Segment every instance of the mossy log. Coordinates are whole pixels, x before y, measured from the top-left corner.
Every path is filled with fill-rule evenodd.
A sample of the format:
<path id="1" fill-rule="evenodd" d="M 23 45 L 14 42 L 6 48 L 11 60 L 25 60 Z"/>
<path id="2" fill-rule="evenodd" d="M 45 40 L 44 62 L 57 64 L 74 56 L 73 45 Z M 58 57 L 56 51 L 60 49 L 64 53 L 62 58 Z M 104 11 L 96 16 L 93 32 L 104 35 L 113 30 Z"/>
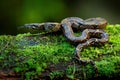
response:
<path id="1" fill-rule="evenodd" d="M 97 67 L 98 71 L 98 75 L 97 77 L 93 76 L 96 74 L 92 65 L 84 65 L 76 63 L 73 59 L 74 55 L 74 52 L 76 44 L 72 44 L 66 40 L 66 39 L 63 34 L 64 33 L 58 34 L 53 33 L 43 34 L 45 33 L 33 34 L 27 33 L 23 34 L 19 34 L 15 36 L 7 35 L 1 35 L 0 38 L 0 79 L 7 80 L 7 79 L 16 80 L 20 79 L 24 80 L 34 80 L 32 79 L 38 80 L 42 79 L 43 80 L 49 79 L 53 80 L 58 80 L 67 79 L 67 80 L 71 79 L 75 80 L 88 79 L 100 79 L 104 78 L 109 79 L 119 79 L 120 73 L 120 25 L 116 24 L 117 25 L 108 25 L 106 31 L 107 32 L 109 33 L 110 37 L 109 41 L 106 45 L 94 47 L 90 46 L 88 47 L 81 52 L 82 59 L 85 60 L 93 60 L 95 63 Z M 80 35 L 80 31 L 74 34 L 76 35 Z"/>

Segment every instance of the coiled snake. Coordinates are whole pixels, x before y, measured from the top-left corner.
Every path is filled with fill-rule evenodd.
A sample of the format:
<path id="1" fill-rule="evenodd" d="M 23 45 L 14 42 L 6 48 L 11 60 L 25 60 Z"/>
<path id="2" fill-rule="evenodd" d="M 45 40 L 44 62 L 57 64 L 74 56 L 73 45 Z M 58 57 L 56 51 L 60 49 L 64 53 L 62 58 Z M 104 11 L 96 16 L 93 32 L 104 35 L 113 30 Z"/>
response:
<path id="1" fill-rule="evenodd" d="M 62 23 L 51 22 L 41 23 L 37 23 L 25 24 L 24 27 L 29 28 L 40 30 L 48 32 L 55 32 L 61 30 L 62 30 L 65 36 L 69 41 L 73 42 L 78 43 L 78 45 L 75 50 L 74 55 L 75 53 L 75 59 L 79 61 L 81 63 L 87 64 L 90 63 L 95 66 L 96 65 L 92 62 L 94 61 L 88 61 L 82 60 L 80 54 L 81 50 L 87 46 L 94 45 L 95 43 L 106 44 L 104 43 L 108 42 L 109 36 L 106 32 L 104 32 L 105 27 L 106 29 L 107 21 L 103 18 L 98 17 L 96 18 L 91 18 L 84 20 L 80 18 L 76 17 L 69 17 L 64 19 L 60 22 Z M 78 37 L 74 35 L 73 29 L 81 30 L 82 32 L 83 33 L 79 36 Z"/>

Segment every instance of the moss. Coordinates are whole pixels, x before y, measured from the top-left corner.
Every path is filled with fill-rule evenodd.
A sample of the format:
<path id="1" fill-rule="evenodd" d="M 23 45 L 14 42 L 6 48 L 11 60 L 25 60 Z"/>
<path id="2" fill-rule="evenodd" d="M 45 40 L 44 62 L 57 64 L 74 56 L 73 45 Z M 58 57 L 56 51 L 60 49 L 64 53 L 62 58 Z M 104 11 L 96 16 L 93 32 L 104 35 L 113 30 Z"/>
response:
<path id="1" fill-rule="evenodd" d="M 53 71 L 49 73 L 49 75 L 51 79 L 55 79 L 57 77 L 61 77 L 65 76 L 71 79 L 86 79 L 91 78 L 93 77 L 95 73 L 92 66 L 91 65 L 87 65 L 85 66 L 79 65 L 73 62 L 71 62 L 73 55 L 75 47 L 74 45 L 67 41 L 62 33 L 60 34 L 55 34 L 49 33 L 51 34 L 46 34 L 42 33 L 36 34 L 24 33 L 26 34 L 19 34 L 15 36 L 5 35 L 1 35 L 0 38 L 0 69 L 6 70 L 12 70 L 21 74 L 23 79 L 24 78 L 29 79 L 33 79 L 39 76 L 45 72 L 47 68 L 48 68 L 52 65 L 57 66 L 55 67 L 54 67 Z M 120 65 L 120 25 L 118 24 L 114 25 L 108 25 L 106 30 L 109 34 L 110 36 L 109 43 L 104 45 L 105 46 L 92 47 L 88 47 L 81 52 L 82 59 L 89 60 L 94 60 L 99 72 L 99 77 L 105 76 L 110 77 L 114 76 L 116 74 L 120 74 L 120 69 L 119 71 Z M 62 66 L 60 70 L 58 66 L 55 65 L 60 65 Z M 81 33 L 76 33 L 76 35 L 80 34 Z"/>
<path id="2" fill-rule="evenodd" d="M 56 79 L 56 80 L 59 79 L 59 77 L 63 77 L 64 73 L 64 71 L 55 71 L 51 73 L 50 74 L 50 79 L 53 79 L 51 80 Z"/>

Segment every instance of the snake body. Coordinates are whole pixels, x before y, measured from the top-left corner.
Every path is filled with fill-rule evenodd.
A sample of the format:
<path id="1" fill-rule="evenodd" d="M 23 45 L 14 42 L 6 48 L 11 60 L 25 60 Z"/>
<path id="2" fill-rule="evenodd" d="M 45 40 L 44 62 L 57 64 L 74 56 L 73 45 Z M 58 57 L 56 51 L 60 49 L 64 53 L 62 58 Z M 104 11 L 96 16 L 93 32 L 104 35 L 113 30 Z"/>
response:
<path id="1" fill-rule="evenodd" d="M 70 41 L 76 43 L 78 43 L 78 45 L 75 50 L 74 55 L 75 53 L 75 60 L 76 58 L 79 62 L 87 64 L 87 63 L 91 63 L 92 65 L 96 65 L 91 61 L 86 61 L 81 59 L 80 53 L 82 49 L 88 46 L 90 46 L 98 43 L 99 44 L 104 44 L 108 42 L 109 38 L 108 32 L 107 34 L 105 31 L 104 31 L 106 27 L 107 23 L 107 21 L 103 18 L 98 17 L 96 18 L 91 18 L 84 20 L 80 18 L 76 17 L 69 17 L 64 19 L 60 22 L 62 23 L 53 22 L 39 23 L 34 23 L 26 24 L 22 27 L 30 28 L 42 31 L 50 32 L 54 32 L 62 30 L 66 38 Z M 79 36 L 75 36 L 73 30 L 74 29 L 81 30 L 82 32 L 83 33 Z"/>
<path id="2" fill-rule="evenodd" d="M 107 21 L 105 19 L 101 18 L 91 18 L 84 21 L 84 20 L 74 17 L 70 18 L 67 18 L 63 20 L 61 21 L 63 22 L 61 22 L 64 34 L 68 40 L 72 41 L 73 42 L 79 42 L 80 44 L 76 47 L 75 54 L 78 59 L 80 59 L 80 54 L 81 50 L 87 46 L 91 45 L 95 43 L 99 43 L 103 44 L 107 42 L 108 40 L 108 34 L 101 29 L 105 29 L 106 25 L 107 25 Z M 74 31 L 73 33 L 72 27 L 82 29 L 84 29 L 81 35 L 77 37 L 75 36 L 74 35 Z"/>
<path id="3" fill-rule="evenodd" d="M 108 42 L 109 38 L 109 35 L 103 30 L 106 28 L 107 22 L 104 18 L 96 17 L 98 18 L 91 18 L 84 20 L 80 18 L 76 17 L 69 17 L 64 19 L 60 22 L 62 23 L 53 22 L 39 23 L 35 23 L 25 24 L 24 27 L 29 28 L 30 28 L 42 31 L 51 32 L 55 32 L 61 30 L 62 30 L 65 36 L 68 40 L 72 42 L 79 43 L 77 47 L 76 46 L 75 54 L 76 58 L 80 59 L 80 54 L 81 50 L 87 46 L 94 45 L 95 43 L 106 44 L 104 43 Z M 83 33 L 79 36 L 75 36 L 73 30 L 74 29 L 81 30 L 82 32 Z"/>

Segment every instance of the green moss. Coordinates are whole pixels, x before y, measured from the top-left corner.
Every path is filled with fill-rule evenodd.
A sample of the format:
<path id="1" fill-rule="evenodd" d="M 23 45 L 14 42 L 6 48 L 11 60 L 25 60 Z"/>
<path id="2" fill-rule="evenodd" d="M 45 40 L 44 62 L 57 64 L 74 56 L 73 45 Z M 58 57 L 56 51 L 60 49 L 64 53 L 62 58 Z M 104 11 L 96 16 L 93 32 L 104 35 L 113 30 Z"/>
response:
<path id="1" fill-rule="evenodd" d="M 96 63 L 96 64 L 98 67 L 98 69 L 102 77 L 104 74 L 104 76 L 108 76 L 112 74 L 113 72 L 114 74 L 115 68 L 114 63 L 108 62 L 110 61 L 103 60 L 101 61 Z"/>
<path id="2" fill-rule="evenodd" d="M 57 77 L 61 77 L 66 75 L 68 78 L 73 79 L 77 79 L 77 78 L 81 79 L 85 79 L 92 78 L 94 75 L 95 74 L 92 66 L 90 65 L 83 66 L 75 63 L 68 64 L 71 63 L 68 61 L 72 60 L 73 55 L 75 47 L 74 45 L 70 44 L 70 41 L 69 43 L 61 32 L 61 35 L 53 34 L 52 33 L 44 35 L 44 33 L 40 34 L 33 34 L 35 35 L 28 33 L 24 34 L 20 34 L 16 36 L 5 35 L 1 35 L 0 38 L 0 69 L 6 69 L 15 71 L 20 73 L 23 77 L 24 78 L 28 79 L 32 79 L 38 76 L 44 72 L 46 68 L 47 68 L 52 64 L 57 65 L 61 63 L 63 65 L 69 64 L 66 66 L 66 70 L 54 71 L 50 73 L 51 80 Z M 109 34 L 110 36 L 109 43 L 104 45 L 105 46 L 92 47 L 88 47 L 81 52 L 82 59 L 89 60 L 94 60 L 98 68 L 99 74 L 99 76 L 105 76 L 110 77 L 116 74 L 120 74 L 120 69 L 119 71 L 120 65 L 120 25 L 118 24 L 116 25 L 108 25 L 106 30 Z M 80 34 L 81 33 L 76 33 L 76 35 Z"/>
<path id="3" fill-rule="evenodd" d="M 56 79 L 56 80 L 60 78 L 58 77 L 63 77 L 64 73 L 64 71 L 55 71 L 51 73 L 50 74 L 50 78 L 51 80 Z"/>

